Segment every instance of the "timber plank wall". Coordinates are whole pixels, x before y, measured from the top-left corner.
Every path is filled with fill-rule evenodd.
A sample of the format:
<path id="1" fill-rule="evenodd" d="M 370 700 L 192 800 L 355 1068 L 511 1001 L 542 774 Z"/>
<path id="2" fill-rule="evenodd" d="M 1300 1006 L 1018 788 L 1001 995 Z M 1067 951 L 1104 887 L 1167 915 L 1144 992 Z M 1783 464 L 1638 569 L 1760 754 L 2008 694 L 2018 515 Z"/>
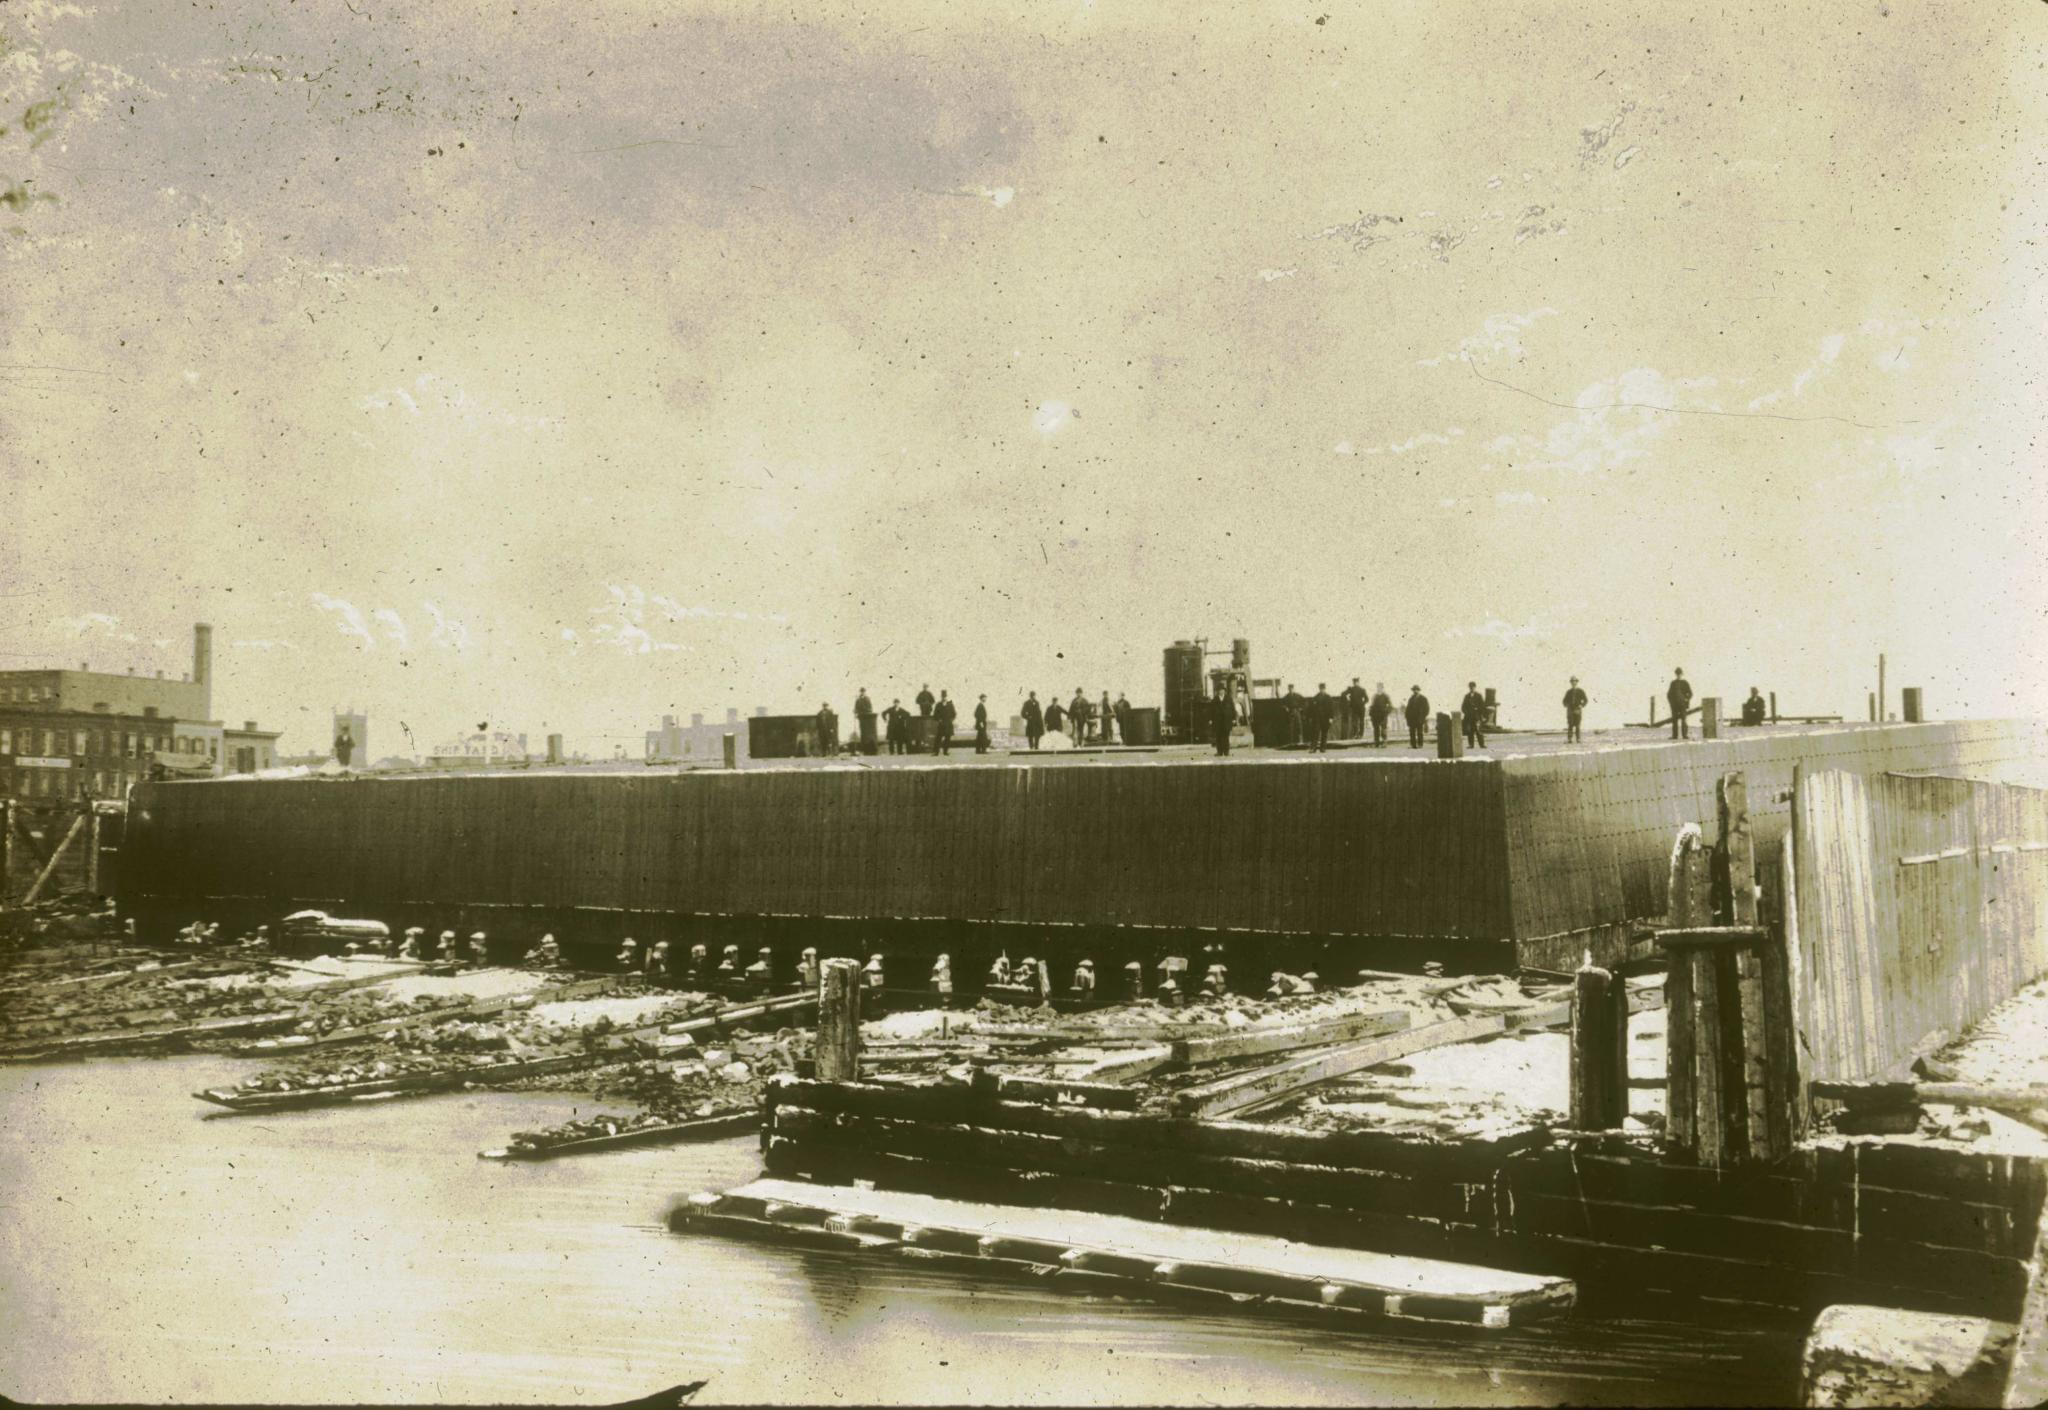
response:
<path id="1" fill-rule="evenodd" d="M 1644 1291 L 1767 1317 L 1812 1314 L 1831 1302 L 1854 1301 L 2012 1320 L 2021 1302 L 2048 1172 L 2034 1159 L 1875 1141 L 1807 1146 L 1770 1168 L 1718 1170 L 1666 1162 L 1655 1153 L 1618 1142 L 1547 1145 L 1540 1129 L 1520 1140 L 1430 1143 L 1371 1131 L 1320 1133 L 1250 1122 L 1212 1122 L 996 1100 L 971 1090 L 793 1081 L 770 1088 L 762 1138 L 770 1173 L 961 1198 L 1078 1209 L 1574 1277 L 1585 1297 L 1625 1305 Z"/>
<path id="2" fill-rule="evenodd" d="M 2040 724 L 1971 722 L 1772 734 L 1692 743 L 1462 761 L 1277 758 L 1210 767 L 1166 760 L 1044 768 L 810 766 L 725 773 L 203 782 L 141 787 L 120 880 L 125 903 L 258 899 L 284 906 L 342 900 L 359 914 L 404 907 L 467 906 L 1156 928 L 1495 942 L 1581 934 L 1661 913 L 1671 840 L 1679 824 L 1713 817 L 1715 778 L 1731 769 L 1748 770 L 1761 857 L 1783 829 L 1792 766 L 1981 772 L 2044 750 Z"/>
<path id="3" fill-rule="evenodd" d="M 1574 969 L 1580 957 L 1574 941 L 1546 947 L 1539 942 L 1664 914 L 1672 843 L 1681 825 L 1700 822 L 1712 836 L 1718 778 L 1729 771 L 1743 771 L 1768 919 L 1776 905 L 1780 842 L 1788 827 L 1793 767 L 1850 773 L 1927 772 L 1994 778 L 2048 758 L 2048 727 L 2037 721 L 1971 721 L 1757 733 L 1732 728 L 1721 740 L 1513 758 L 1504 762 L 1504 816 L 1510 872 L 1511 936 L 1521 944 L 1524 961 Z"/>
<path id="4" fill-rule="evenodd" d="M 1814 1079 L 1880 1079 L 1931 1033 L 1962 1034 L 2022 986 L 2048 971 L 2048 791 L 1962 779 L 1802 771 L 1793 840 L 1794 946 L 1799 959 L 1794 1013 Z"/>
<path id="5" fill-rule="evenodd" d="M 521 777 L 154 785 L 140 795 L 123 878 L 124 898 L 343 897 L 360 909 L 427 903 L 611 908 L 713 915 L 777 915 L 1227 929 L 1275 933 L 1504 938 L 1509 930 L 1499 771 L 1489 767 L 1316 764 L 1288 759 L 1215 768 L 1124 762 L 1098 768 L 809 768 L 633 777 Z"/>

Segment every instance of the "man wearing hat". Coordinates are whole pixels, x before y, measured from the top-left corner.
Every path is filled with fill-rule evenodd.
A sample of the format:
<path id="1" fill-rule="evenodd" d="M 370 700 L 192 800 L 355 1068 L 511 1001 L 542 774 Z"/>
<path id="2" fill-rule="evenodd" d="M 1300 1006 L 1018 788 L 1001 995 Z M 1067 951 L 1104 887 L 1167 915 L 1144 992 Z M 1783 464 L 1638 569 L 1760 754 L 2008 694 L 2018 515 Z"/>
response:
<path id="1" fill-rule="evenodd" d="M 1369 713 L 1372 725 L 1374 747 L 1384 747 L 1388 737 L 1388 722 L 1393 712 L 1393 703 L 1382 682 L 1377 684 L 1371 697 Z"/>
<path id="2" fill-rule="evenodd" d="M 551 932 L 543 935 L 537 946 L 528 952 L 524 958 L 524 963 L 530 966 L 545 968 L 553 968 L 560 964 L 559 946 Z"/>
<path id="3" fill-rule="evenodd" d="M 814 947 L 806 947 L 801 953 L 797 969 L 797 976 L 799 987 L 803 992 L 816 993 L 820 983 L 820 967 L 818 953 Z"/>
<path id="4" fill-rule="evenodd" d="M 1485 748 L 1486 702 L 1475 681 L 1468 683 L 1468 689 L 1461 702 L 1463 730 L 1466 744 L 1472 747 Z"/>
<path id="5" fill-rule="evenodd" d="M 637 970 L 639 958 L 637 940 L 627 936 L 623 941 L 620 949 L 615 957 L 615 961 L 621 971 L 629 972 Z"/>
<path id="6" fill-rule="evenodd" d="M 1567 727 L 1567 743 L 1582 742 L 1581 727 L 1584 710 L 1590 698 L 1580 685 L 1578 677 L 1570 677 L 1570 685 L 1563 698 Z"/>
<path id="7" fill-rule="evenodd" d="M 1411 687 L 1411 694 L 1403 708 L 1409 731 L 1411 748 L 1422 748 L 1425 742 L 1425 732 L 1430 713 L 1430 703 L 1418 684 Z"/>
<path id="8" fill-rule="evenodd" d="M 471 964 L 480 968 L 489 966 L 488 944 L 485 933 L 477 930 L 469 937 L 468 950 Z"/>
<path id="9" fill-rule="evenodd" d="M 406 928 L 403 934 L 403 939 L 399 952 L 399 959 L 418 960 L 423 959 L 422 946 L 423 928 L 416 926 Z M 259 934 L 263 933 L 260 926 Z"/>
<path id="10" fill-rule="evenodd" d="M 440 961 L 452 964 L 457 961 L 459 952 L 456 934 L 451 930 L 444 930 L 438 938 L 437 957 Z"/>

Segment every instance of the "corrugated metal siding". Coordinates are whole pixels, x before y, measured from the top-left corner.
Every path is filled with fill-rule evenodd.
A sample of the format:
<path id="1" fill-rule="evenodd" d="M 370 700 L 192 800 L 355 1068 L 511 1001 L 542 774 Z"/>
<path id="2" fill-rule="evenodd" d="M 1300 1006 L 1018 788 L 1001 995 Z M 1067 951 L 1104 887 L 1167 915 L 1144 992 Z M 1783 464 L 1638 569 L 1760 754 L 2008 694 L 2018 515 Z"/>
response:
<path id="1" fill-rule="evenodd" d="M 1744 771 L 1760 869 L 1767 879 L 1775 879 L 1777 850 L 1785 830 L 1793 765 L 1866 774 L 1890 770 L 1980 774 L 1996 777 L 2043 755 L 2048 733 L 2038 722 L 1990 721 L 1746 735 L 1737 728 L 1732 737 L 1675 747 L 1646 741 L 1641 747 L 1503 759 L 1514 938 L 1531 939 L 1664 914 L 1671 840 L 1685 822 L 1714 823 L 1716 780 L 1729 771 Z"/>
<path id="2" fill-rule="evenodd" d="M 1797 1014 L 1814 1078 L 1856 1080 L 1879 1078 L 1935 1030 L 1959 1035 L 2018 988 L 2048 970 L 2048 792 L 1951 778 L 1880 776 L 1819 772 L 1802 775 L 1794 866 L 1800 960 Z"/>
<path id="3" fill-rule="evenodd" d="M 1228 764 L 1119 763 L 1101 767 L 805 769 L 658 776 L 443 778 L 161 786 L 145 790 L 123 880 L 130 898 L 345 898 L 355 906 L 467 903 L 639 909 L 715 915 L 773 914 L 1218 928 L 1271 933 L 1498 938 L 1507 933 L 1507 873 L 1499 769 L 1488 760 L 1453 764 L 1307 760 Z"/>

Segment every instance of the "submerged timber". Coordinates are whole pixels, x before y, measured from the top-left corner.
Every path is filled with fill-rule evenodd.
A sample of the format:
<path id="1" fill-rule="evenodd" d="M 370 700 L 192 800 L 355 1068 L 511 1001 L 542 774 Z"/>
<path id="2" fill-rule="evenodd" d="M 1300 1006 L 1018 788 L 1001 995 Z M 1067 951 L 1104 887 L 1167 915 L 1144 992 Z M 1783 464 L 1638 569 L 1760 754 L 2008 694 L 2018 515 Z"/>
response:
<path id="1" fill-rule="evenodd" d="M 1673 830 L 1712 812 L 1716 779 L 1733 770 L 1748 775 L 1758 855 L 1773 868 L 1795 765 L 1863 775 L 1897 772 L 2000 778 L 2048 757 L 2039 722 L 1733 727 L 1720 739 L 1675 743 L 1637 730 L 1566 748 L 1558 735 L 1496 735 L 1491 752 L 1447 760 L 1404 749 L 1344 749 L 1323 756 L 1259 749 L 1220 759 L 1195 750 L 788 761 L 731 772 L 528 772 L 482 776 L 161 783 L 137 789 L 119 870 L 120 901 L 148 932 L 202 915 L 262 920 L 302 907 L 337 906 L 392 922 L 487 928 L 495 940 L 528 943 L 548 930 L 577 947 L 614 946 L 622 936 L 774 947 L 778 967 L 793 970 L 798 949 L 919 956 L 949 953 L 964 982 L 998 949 L 1069 960 L 1158 957 L 1217 942 L 1246 963 L 1318 968 L 1325 976 L 1429 957 L 1463 969 L 1573 968 L 1584 954 L 1617 955 L 1642 921 L 1662 915 Z"/>

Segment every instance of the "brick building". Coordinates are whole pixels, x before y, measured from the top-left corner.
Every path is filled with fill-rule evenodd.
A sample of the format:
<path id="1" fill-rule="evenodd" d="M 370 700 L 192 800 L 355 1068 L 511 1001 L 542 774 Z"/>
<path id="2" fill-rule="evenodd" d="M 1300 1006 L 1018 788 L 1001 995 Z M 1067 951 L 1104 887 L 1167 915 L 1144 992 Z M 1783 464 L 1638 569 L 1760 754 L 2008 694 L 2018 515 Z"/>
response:
<path id="1" fill-rule="evenodd" d="M 124 797 L 128 785 L 146 778 L 158 752 L 173 753 L 175 721 L 154 713 L 125 714 L 108 711 L 67 710 L 0 700 L 0 796 L 35 802 Z"/>

